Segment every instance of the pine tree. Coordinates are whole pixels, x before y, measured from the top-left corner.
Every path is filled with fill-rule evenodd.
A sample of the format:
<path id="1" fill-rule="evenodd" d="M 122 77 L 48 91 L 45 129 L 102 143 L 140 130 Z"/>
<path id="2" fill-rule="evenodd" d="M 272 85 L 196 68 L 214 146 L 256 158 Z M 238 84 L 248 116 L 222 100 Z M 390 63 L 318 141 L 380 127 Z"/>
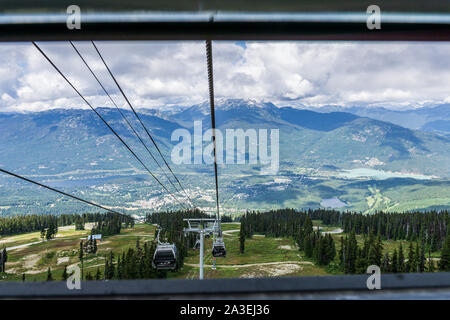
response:
<path id="1" fill-rule="evenodd" d="M 243 254 L 245 249 L 245 234 L 241 231 L 239 235 L 240 247 L 240 253 Z"/>
<path id="2" fill-rule="evenodd" d="M 45 228 L 42 228 L 40 232 L 40 237 L 43 242 L 46 236 L 46 232 Z"/>
<path id="3" fill-rule="evenodd" d="M 356 272 L 356 261 L 358 257 L 357 253 L 358 251 L 358 247 L 356 238 L 355 231 L 351 231 L 350 237 L 348 241 L 348 249 L 346 254 L 347 262 L 347 273 L 348 273 L 352 274 Z"/>
<path id="4" fill-rule="evenodd" d="M 110 251 L 109 258 L 106 265 L 109 267 L 107 269 L 105 266 L 105 278 L 108 279 L 113 279 L 115 275 L 115 269 L 113 261 L 114 257 L 113 253 L 114 252 Z M 131 248 L 129 248 L 129 250 L 134 250 Z"/>
<path id="5" fill-rule="evenodd" d="M 387 273 L 391 272 L 391 265 L 389 255 L 388 253 L 385 253 L 381 266 L 381 268 L 382 272 Z"/>
<path id="6" fill-rule="evenodd" d="M 363 274 L 365 273 L 367 269 L 368 263 L 367 259 L 364 256 L 364 248 L 362 248 L 362 249 L 358 247 L 357 250 L 357 258 L 355 264 L 355 273 L 359 274 Z"/>
<path id="7" fill-rule="evenodd" d="M 450 271 L 450 231 L 448 228 L 448 233 L 443 244 L 441 252 L 441 258 L 439 262 L 439 270 L 442 271 Z"/>
<path id="8" fill-rule="evenodd" d="M 439 243 L 438 237 L 436 233 L 433 233 L 433 234 L 431 242 L 431 250 L 432 252 L 436 252 L 438 249 L 438 241 Z"/>
<path id="9" fill-rule="evenodd" d="M 105 258 L 104 273 L 104 278 L 105 280 L 108 279 L 107 276 L 109 272 L 109 262 L 105 254 Z"/>
<path id="10" fill-rule="evenodd" d="M 99 267 L 97 267 L 97 270 L 95 276 L 95 280 L 101 280 L 102 278 L 102 274 Z"/>
<path id="11" fill-rule="evenodd" d="M 424 272 L 425 270 L 426 265 L 425 250 L 425 246 L 423 242 L 422 242 L 420 247 L 420 249 L 418 244 L 417 243 L 416 251 L 418 256 L 417 259 L 417 263 L 418 271 L 420 272 Z"/>
<path id="12" fill-rule="evenodd" d="M 330 258 L 328 255 L 330 251 L 328 239 L 326 237 L 322 237 L 319 233 L 319 238 L 317 242 L 318 243 L 315 258 L 319 265 L 325 265 L 329 264 L 330 260 Z"/>
<path id="13" fill-rule="evenodd" d="M 126 256 L 125 252 L 122 252 L 122 256 L 121 263 L 122 264 L 121 268 L 123 279 L 127 279 L 128 277 L 128 272 L 126 262 Z"/>
<path id="14" fill-rule="evenodd" d="M 305 250 L 304 248 L 305 257 L 310 258 L 313 256 L 313 249 L 312 240 L 312 236 L 308 235 L 306 235 L 304 240 Z"/>
<path id="15" fill-rule="evenodd" d="M 47 281 L 53 281 L 52 272 L 51 274 L 51 269 L 52 268 L 48 267 L 47 274 Z"/>
<path id="16" fill-rule="evenodd" d="M 401 273 L 406 271 L 404 255 L 403 250 L 402 243 L 400 242 L 399 250 L 398 255 L 398 261 L 397 265 L 398 271 L 399 272 Z"/>
<path id="17" fill-rule="evenodd" d="M 345 238 L 341 236 L 340 239 L 340 240 L 339 259 L 341 268 L 345 268 L 346 261 L 345 260 L 345 255 L 346 239 L 343 239 Z"/>
<path id="18" fill-rule="evenodd" d="M 399 272 L 398 263 L 398 258 L 397 249 L 394 249 L 393 255 L 392 257 L 391 272 L 395 273 Z"/>
<path id="19" fill-rule="evenodd" d="M 368 260 L 368 264 L 371 265 L 381 266 L 382 259 L 382 255 L 383 247 L 380 234 L 375 241 L 372 237 L 372 243 L 370 244 Z"/>
<path id="20" fill-rule="evenodd" d="M 116 269 L 117 269 L 116 273 L 117 275 L 117 279 L 121 280 L 122 278 L 123 280 L 123 264 L 121 260 L 120 256 L 118 256 Z"/>
<path id="21" fill-rule="evenodd" d="M 327 237 L 328 237 L 327 242 L 328 240 L 328 250 L 327 254 L 329 263 L 335 259 L 336 255 L 336 248 L 333 237 L 332 238 L 331 234 L 328 234 Z"/>
<path id="22" fill-rule="evenodd" d="M 67 280 L 69 276 L 68 277 L 67 269 L 67 265 L 65 265 L 64 268 L 62 276 L 62 278 L 65 282 Z"/>
<path id="23" fill-rule="evenodd" d="M 413 241 L 412 243 L 411 241 L 409 247 L 408 260 L 406 264 L 406 271 L 409 272 L 415 272 L 416 270 L 416 262 L 415 253 L 413 245 Z"/>
<path id="24" fill-rule="evenodd" d="M 435 268 L 436 269 L 434 261 L 433 262 L 432 258 L 429 258 L 428 261 L 427 271 L 430 272 L 435 272 Z"/>
<path id="25" fill-rule="evenodd" d="M 85 229 L 84 224 L 83 218 L 80 217 L 76 219 L 75 226 L 75 230 L 83 230 Z"/>
<path id="26" fill-rule="evenodd" d="M 85 279 L 84 278 L 84 265 L 83 260 L 84 254 L 83 241 L 80 241 L 79 258 L 79 259 L 81 263 L 82 268 L 81 269 L 81 280 Z"/>
<path id="27" fill-rule="evenodd" d="M 8 259 L 8 255 L 6 249 L 7 248 L 3 248 L 2 252 L 0 254 L 0 272 L 6 272 L 6 263 Z"/>

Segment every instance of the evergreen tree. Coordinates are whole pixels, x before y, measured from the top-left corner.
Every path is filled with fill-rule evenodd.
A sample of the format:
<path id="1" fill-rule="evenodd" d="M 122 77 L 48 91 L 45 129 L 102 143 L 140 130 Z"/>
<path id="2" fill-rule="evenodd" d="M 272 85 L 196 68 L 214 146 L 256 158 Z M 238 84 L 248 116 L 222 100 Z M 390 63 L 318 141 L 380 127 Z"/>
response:
<path id="1" fill-rule="evenodd" d="M 352 231 L 349 238 L 348 243 L 346 256 L 347 258 L 347 262 L 346 273 L 348 273 L 352 274 L 356 272 L 356 261 L 358 257 L 357 253 L 358 247 L 355 233 L 356 232 Z"/>
<path id="2" fill-rule="evenodd" d="M 345 238 L 341 236 L 340 239 L 340 240 L 339 259 L 341 268 L 345 269 L 345 254 L 346 240 L 343 239 Z"/>
<path id="3" fill-rule="evenodd" d="M 393 255 L 392 257 L 391 272 L 395 273 L 399 272 L 398 262 L 399 262 L 398 258 L 397 249 L 394 249 Z"/>
<path id="4" fill-rule="evenodd" d="M 114 255 L 112 251 L 110 251 L 108 261 L 107 259 L 107 264 L 108 268 L 105 267 L 105 278 L 108 279 L 113 279 L 115 275 L 115 269 L 113 261 L 114 257 Z M 132 250 L 132 248 L 128 249 L 131 250 Z"/>
<path id="5" fill-rule="evenodd" d="M 79 255 L 79 259 L 81 263 L 82 268 L 81 269 L 81 280 L 85 279 L 84 278 L 84 264 L 83 262 L 84 254 L 83 241 L 80 241 Z"/>
<path id="6" fill-rule="evenodd" d="M 324 265 L 328 264 L 328 259 L 327 255 L 328 249 L 328 243 L 325 237 L 322 237 L 319 232 L 319 236 L 317 248 L 315 255 L 315 258 L 319 265 Z"/>
<path id="7" fill-rule="evenodd" d="M 45 228 L 42 228 L 40 232 L 40 237 L 43 242 L 46 236 L 46 232 Z"/>
<path id="8" fill-rule="evenodd" d="M 426 265 L 425 250 L 425 246 L 423 242 L 422 243 L 419 249 L 419 244 L 417 243 L 416 251 L 417 253 L 417 268 L 419 272 L 424 272 L 425 270 Z"/>
<path id="9" fill-rule="evenodd" d="M 105 254 L 105 258 L 104 273 L 104 278 L 105 280 L 108 279 L 107 277 L 109 273 L 109 261 L 106 256 Z"/>
<path id="10" fill-rule="evenodd" d="M 436 233 L 433 233 L 432 239 L 431 242 L 431 251 L 434 252 L 438 251 L 438 246 L 439 248 L 438 244 L 439 242 L 438 237 Z"/>
<path id="11" fill-rule="evenodd" d="M 240 253 L 243 254 L 245 249 L 245 234 L 241 231 L 239 235 L 240 247 Z"/>
<path id="12" fill-rule="evenodd" d="M 311 235 L 305 235 L 304 242 L 305 250 L 304 248 L 305 257 L 310 258 L 313 256 L 313 247 L 312 242 L 313 240 Z"/>
<path id="13" fill-rule="evenodd" d="M 333 237 L 329 234 L 327 235 L 328 247 L 327 257 L 328 263 L 329 263 L 335 259 L 336 255 L 336 248 Z"/>
<path id="14" fill-rule="evenodd" d="M 76 219 L 75 224 L 75 230 L 85 230 L 84 222 L 82 217 L 80 217 Z"/>
<path id="15" fill-rule="evenodd" d="M 382 258 L 383 246 L 382 242 L 381 237 L 379 234 L 376 240 L 372 239 L 370 244 L 368 245 L 370 246 L 369 250 L 368 265 L 372 265 L 381 266 Z"/>
<path id="16" fill-rule="evenodd" d="M 123 279 L 123 264 L 121 260 L 120 256 L 118 256 L 117 265 L 116 264 L 117 269 L 116 273 L 119 280 Z"/>
<path id="17" fill-rule="evenodd" d="M 389 256 L 390 255 L 386 252 L 384 255 L 383 260 L 381 265 L 381 269 L 383 273 L 390 273 L 391 271 L 391 264 Z"/>
<path id="18" fill-rule="evenodd" d="M 51 274 L 51 269 L 52 268 L 48 267 L 47 274 L 47 281 L 53 281 L 52 272 Z"/>
<path id="19" fill-rule="evenodd" d="M 67 272 L 67 265 L 65 265 L 64 268 L 62 276 L 62 278 L 65 282 L 67 280 L 69 276 Z"/>
<path id="20" fill-rule="evenodd" d="M 398 255 L 398 261 L 397 265 L 398 271 L 399 272 L 401 273 L 406 271 L 405 261 L 404 256 L 403 249 L 401 241 L 400 243 Z"/>
<path id="21" fill-rule="evenodd" d="M 358 247 L 357 250 L 357 256 L 355 264 L 355 272 L 353 273 L 362 274 L 366 273 L 367 268 L 368 264 L 367 258 L 364 257 L 364 248 L 362 248 L 362 249 Z"/>
<path id="22" fill-rule="evenodd" d="M 8 255 L 6 249 L 7 248 L 3 248 L 2 252 L 0 254 L 0 272 L 6 272 L 6 263 L 8 259 Z"/>
<path id="23" fill-rule="evenodd" d="M 436 269 L 434 261 L 430 258 L 429 257 L 428 262 L 427 271 L 430 272 L 435 272 Z"/>
<path id="24" fill-rule="evenodd" d="M 448 233 L 445 239 L 441 252 L 441 258 L 439 262 L 439 270 L 442 271 L 450 271 L 450 231 L 448 228 Z"/>
<path id="25" fill-rule="evenodd" d="M 409 272 L 415 272 L 416 270 L 416 258 L 414 249 L 413 244 L 411 241 L 409 247 L 408 260 L 406 264 L 406 271 Z"/>
<path id="26" fill-rule="evenodd" d="M 99 267 L 97 267 L 97 270 L 95 276 L 95 280 L 100 280 L 102 279 L 102 275 L 101 271 Z"/>

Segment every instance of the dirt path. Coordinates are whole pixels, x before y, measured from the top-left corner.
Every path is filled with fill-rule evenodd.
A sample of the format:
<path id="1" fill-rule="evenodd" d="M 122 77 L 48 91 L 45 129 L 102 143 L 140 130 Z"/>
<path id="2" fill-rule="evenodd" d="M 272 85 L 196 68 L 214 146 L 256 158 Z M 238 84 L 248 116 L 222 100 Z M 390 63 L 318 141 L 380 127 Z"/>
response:
<path id="1" fill-rule="evenodd" d="M 222 231 L 222 234 L 227 235 L 231 235 L 231 233 L 239 232 L 240 230 L 241 229 L 238 229 L 234 230 L 230 230 Z"/>
<path id="2" fill-rule="evenodd" d="M 323 234 L 338 234 L 343 233 L 343 229 L 341 228 L 336 229 L 331 231 L 325 231 L 321 233 Z"/>
<path id="3" fill-rule="evenodd" d="M 153 239 L 154 235 L 150 234 L 151 235 L 145 234 L 147 235 L 137 234 L 130 234 L 132 235 L 124 234 L 117 234 L 112 236 L 119 237 L 152 237 Z"/>
<path id="4" fill-rule="evenodd" d="M 313 263 L 308 261 L 286 261 L 282 262 L 273 262 L 263 263 L 249 264 L 229 265 L 216 265 L 217 268 L 243 268 L 261 266 L 279 265 L 282 264 L 290 264 L 309 265 L 313 265 Z M 198 264 L 191 264 L 185 263 L 185 265 L 198 268 L 201 266 Z M 204 267 L 212 267 L 212 265 L 204 265 Z"/>
<path id="5" fill-rule="evenodd" d="M 42 243 L 44 241 L 35 241 L 37 242 L 33 242 L 20 245 L 11 247 L 7 247 L 6 250 L 6 251 L 10 251 L 18 249 L 23 248 L 36 244 Z"/>

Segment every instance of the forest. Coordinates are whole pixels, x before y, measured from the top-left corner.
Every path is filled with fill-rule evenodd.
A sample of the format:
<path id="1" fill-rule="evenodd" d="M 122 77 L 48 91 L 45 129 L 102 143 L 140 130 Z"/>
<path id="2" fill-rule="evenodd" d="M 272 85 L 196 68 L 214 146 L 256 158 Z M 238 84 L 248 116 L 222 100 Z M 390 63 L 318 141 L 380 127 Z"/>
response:
<path id="1" fill-rule="evenodd" d="M 120 224 L 124 222 L 126 226 L 134 224 L 134 219 L 128 216 L 109 213 L 86 213 L 82 214 L 69 214 L 53 215 L 49 214 L 41 215 L 37 214 L 25 215 L 20 215 L 8 217 L 0 217 L 0 236 L 28 233 L 28 232 L 41 231 L 49 228 L 56 228 L 59 226 L 66 226 L 75 224 L 77 229 L 80 229 L 84 228 L 84 223 L 92 222 L 96 222 L 97 224 L 98 233 L 106 233 L 111 232 L 111 234 L 120 230 Z M 106 228 L 105 226 L 107 221 L 111 221 L 114 220 L 114 223 L 108 223 Z"/>
<path id="2" fill-rule="evenodd" d="M 316 210 L 298 211 L 291 209 L 285 209 L 266 212 L 247 212 L 241 219 L 241 246 L 244 247 L 245 239 L 257 233 L 270 237 L 294 237 L 299 249 L 309 258 L 313 258 L 319 265 L 330 265 L 337 270 L 348 274 L 365 273 L 369 265 L 378 265 L 383 272 L 433 272 L 437 269 L 441 271 L 450 271 L 450 235 L 448 231 L 450 227 L 448 211 L 441 211 L 397 213 L 388 213 L 380 212 L 370 215 L 364 215 L 360 213 L 344 212 L 320 209 Z M 337 245 L 331 234 L 322 232 L 313 228 L 313 220 L 319 220 L 325 225 L 341 227 L 347 235 L 339 237 L 339 241 Z M 383 240 L 406 240 L 409 244 L 408 248 L 404 248 L 401 242 L 391 255 L 384 251 Z M 440 250 L 441 254 L 437 264 L 431 254 Z M 362 245 L 357 243 L 356 235 L 363 235 Z"/>
<path id="3" fill-rule="evenodd" d="M 370 265 L 377 265 L 385 273 L 450 271 L 450 218 L 447 211 L 392 213 L 379 212 L 369 215 L 358 213 L 319 209 L 301 211 L 287 208 L 262 212 L 249 211 L 240 216 L 222 216 L 222 222 L 241 222 L 236 226 L 239 233 L 236 242 L 239 246 L 237 254 L 251 253 L 245 244 L 247 239 L 258 239 L 257 235 L 272 239 L 291 239 L 295 250 L 299 250 L 299 255 L 331 274 L 364 274 Z M 129 279 L 162 278 L 168 277 L 168 271 L 157 271 L 151 264 L 157 243 L 156 238 L 137 239 L 135 245 L 127 245 L 120 251 L 97 251 L 97 241 L 90 239 L 78 240 L 79 246 L 77 257 L 83 269 L 83 261 L 91 261 L 96 257 L 104 258 L 104 265 L 95 272 L 89 270 L 84 274 L 83 279 Z M 75 230 L 83 230 L 87 222 L 93 223 L 90 233 L 110 237 L 120 234 L 122 229 L 129 230 L 133 229 L 135 223 L 133 218 L 110 213 L 90 213 L 78 215 L 23 215 L 0 219 L 0 231 L 2 235 L 10 235 L 40 231 L 43 239 L 51 239 L 58 231 L 59 226 L 75 225 Z M 176 268 L 170 276 L 176 276 L 183 267 L 185 258 L 192 254 L 192 249 L 197 239 L 195 234 L 184 234 L 183 229 L 187 226 L 183 219 L 192 218 L 211 218 L 211 216 L 199 210 L 157 212 L 146 216 L 145 223 L 161 227 L 160 241 L 173 243 L 177 246 Z M 5 270 L 5 264 L 8 260 L 8 255 L 4 249 L 0 255 L 0 272 Z M 47 279 L 53 279 L 52 272 L 49 267 Z M 117 238 L 122 240 L 126 245 L 126 238 Z M 69 276 L 64 271 L 63 278 Z"/>

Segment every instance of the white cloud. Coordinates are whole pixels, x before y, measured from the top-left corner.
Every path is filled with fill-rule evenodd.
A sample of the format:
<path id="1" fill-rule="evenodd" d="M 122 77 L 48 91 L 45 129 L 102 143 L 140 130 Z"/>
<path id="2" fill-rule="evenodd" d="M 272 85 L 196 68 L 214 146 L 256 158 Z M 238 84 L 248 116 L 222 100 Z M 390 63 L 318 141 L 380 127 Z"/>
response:
<path id="1" fill-rule="evenodd" d="M 450 82 L 450 45 L 445 43 L 409 43 L 293 42 L 247 42 L 245 48 L 232 42 L 213 42 L 215 94 L 217 98 L 265 99 L 280 105 L 304 105 L 317 106 L 329 104 L 349 105 L 385 105 L 391 107 L 449 102 L 448 90 Z M 208 99 L 205 47 L 203 42 L 191 41 L 187 42 L 97 42 L 98 46 L 132 103 L 138 108 L 178 105 L 191 105 Z M 88 108 L 84 103 L 31 44 L 0 44 L 0 111 L 34 111 L 52 108 Z M 40 43 L 41 47 L 89 100 L 96 106 L 112 106 L 106 96 L 68 43 Z M 125 106 L 125 102 L 89 42 L 77 42 L 76 45 L 120 106 Z"/>

